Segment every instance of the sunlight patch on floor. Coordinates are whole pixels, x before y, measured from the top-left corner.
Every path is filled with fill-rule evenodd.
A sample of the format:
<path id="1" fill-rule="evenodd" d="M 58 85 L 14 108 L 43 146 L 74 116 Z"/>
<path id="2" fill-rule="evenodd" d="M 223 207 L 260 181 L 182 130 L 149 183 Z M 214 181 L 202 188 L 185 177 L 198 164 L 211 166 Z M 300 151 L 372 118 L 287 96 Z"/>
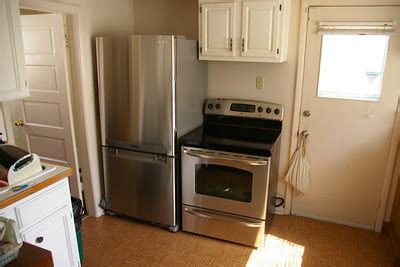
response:
<path id="1" fill-rule="evenodd" d="M 288 241 L 269 234 L 265 238 L 265 247 L 256 249 L 252 252 L 246 265 L 247 266 L 301 266 L 302 261 L 305 247 Z"/>

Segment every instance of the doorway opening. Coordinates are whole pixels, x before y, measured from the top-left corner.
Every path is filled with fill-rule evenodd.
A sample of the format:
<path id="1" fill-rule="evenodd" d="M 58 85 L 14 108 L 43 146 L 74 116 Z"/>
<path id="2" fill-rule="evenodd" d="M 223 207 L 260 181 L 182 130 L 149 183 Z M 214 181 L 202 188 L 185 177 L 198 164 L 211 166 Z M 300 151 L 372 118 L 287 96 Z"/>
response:
<path id="1" fill-rule="evenodd" d="M 90 174 L 84 127 L 84 119 L 82 115 L 83 103 L 79 78 L 76 57 L 78 47 L 73 47 L 75 43 L 69 33 L 73 31 L 73 15 L 40 11 L 20 8 L 27 77 L 26 83 L 31 92 L 28 98 L 9 102 L 3 110 L 3 115 L 12 130 L 7 132 L 9 141 L 28 151 L 39 155 L 44 162 L 70 167 L 76 171 L 69 178 L 69 182 L 71 195 L 82 200 L 85 208 L 94 206 L 91 198 L 87 199 L 86 192 L 91 192 L 90 184 L 84 184 L 84 176 L 90 180 Z"/>

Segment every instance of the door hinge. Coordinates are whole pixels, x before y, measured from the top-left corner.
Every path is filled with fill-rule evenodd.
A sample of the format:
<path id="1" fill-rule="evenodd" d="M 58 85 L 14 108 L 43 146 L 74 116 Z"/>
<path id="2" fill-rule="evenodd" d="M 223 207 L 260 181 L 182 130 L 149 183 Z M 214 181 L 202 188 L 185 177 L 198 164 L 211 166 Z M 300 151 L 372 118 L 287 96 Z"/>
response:
<path id="1" fill-rule="evenodd" d="M 277 53 L 279 56 L 280 51 L 278 47 L 277 49 Z"/>
<path id="2" fill-rule="evenodd" d="M 202 7 L 200 5 L 199 12 L 202 13 Z"/>
<path id="3" fill-rule="evenodd" d="M 64 36 L 65 36 L 65 47 L 70 47 L 70 44 L 69 37 L 66 33 Z"/>
<path id="4" fill-rule="evenodd" d="M 28 83 L 26 79 L 24 82 L 25 82 L 25 86 L 28 87 Z"/>
<path id="5" fill-rule="evenodd" d="M 202 47 L 199 47 L 199 50 L 201 54 L 202 52 Z"/>
<path id="6" fill-rule="evenodd" d="M 282 4 L 279 5 L 279 9 L 281 12 L 282 8 Z"/>

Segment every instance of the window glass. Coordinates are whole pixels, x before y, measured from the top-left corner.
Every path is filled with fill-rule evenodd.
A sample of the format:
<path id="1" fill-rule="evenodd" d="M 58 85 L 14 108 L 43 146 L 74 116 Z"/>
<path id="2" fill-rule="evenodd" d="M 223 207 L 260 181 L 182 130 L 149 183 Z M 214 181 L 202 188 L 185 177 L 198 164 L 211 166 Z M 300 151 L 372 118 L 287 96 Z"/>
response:
<path id="1" fill-rule="evenodd" d="M 361 100 L 368 101 L 379 101 L 381 95 L 382 83 L 387 51 L 389 40 L 389 36 L 379 35 L 323 35 L 319 77 L 318 88 L 318 97 Z"/>

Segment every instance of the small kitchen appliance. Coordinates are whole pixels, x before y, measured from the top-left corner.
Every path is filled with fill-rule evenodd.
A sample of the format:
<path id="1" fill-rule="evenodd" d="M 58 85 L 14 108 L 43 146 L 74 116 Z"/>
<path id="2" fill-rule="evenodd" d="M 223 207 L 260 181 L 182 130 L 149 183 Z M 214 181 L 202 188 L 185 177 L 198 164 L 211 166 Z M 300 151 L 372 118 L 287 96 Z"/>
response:
<path id="1" fill-rule="evenodd" d="M 13 185 L 14 184 L 38 173 L 42 171 L 42 165 L 39 156 L 35 154 L 27 154 L 14 163 L 10 168 L 8 172 L 8 181 L 9 185 Z"/>
<path id="2" fill-rule="evenodd" d="M 204 121 L 203 125 L 181 138 L 182 184 L 182 216 L 183 230 L 256 247 L 264 246 L 265 227 L 271 223 L 273 216 L 277 186 L 280 146 L 280 140 L 284 110 L 282 105 L 256 101 L 225 99 L 209 99 L 206 103 L 204 114 Z"/>

